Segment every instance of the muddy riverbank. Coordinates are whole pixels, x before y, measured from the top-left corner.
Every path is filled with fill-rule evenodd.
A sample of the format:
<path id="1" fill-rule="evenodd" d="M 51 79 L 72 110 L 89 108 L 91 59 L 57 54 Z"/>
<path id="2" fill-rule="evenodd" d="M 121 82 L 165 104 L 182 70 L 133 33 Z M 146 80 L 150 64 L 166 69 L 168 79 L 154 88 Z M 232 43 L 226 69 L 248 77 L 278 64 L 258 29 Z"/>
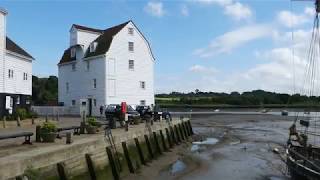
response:
<path id="1" fill-rule="evenodd" d="M 284 146 L 287 140 L 288 128 L 292 123 L 293 117 L 288 117 L 272 115 L 239 115 L 225 114 L 223 115 L 193 115 L 192 122 L 195 133 L 194 139 L 195 143 L 186 143 L 178 147 L 152 163 L 140 172 L 132 176 L 131 175 L 126 179 L 169 179 L 204 180 L 208 179 L 223 180 L 287 180 L 286 167 L 279 155 L 274 153 L 272 149 L 277 148 L 282 152 L 284 151 Z M 172 173 L 174 166 L 180 166 L 177 172 Z"/>

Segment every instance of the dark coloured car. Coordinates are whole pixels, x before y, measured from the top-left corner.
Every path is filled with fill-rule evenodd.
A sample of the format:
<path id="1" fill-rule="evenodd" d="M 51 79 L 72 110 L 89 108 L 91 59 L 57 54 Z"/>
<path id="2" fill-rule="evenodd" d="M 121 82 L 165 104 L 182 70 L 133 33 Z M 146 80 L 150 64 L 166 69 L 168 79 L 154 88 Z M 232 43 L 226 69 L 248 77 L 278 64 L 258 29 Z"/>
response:
<path id="1" fill-rule="evenodd" d="M 124 126 L 124 122 L 121 120 L 124 118 L 121 118 L 121 105 L 117 104 L 111 104 L 107 106 L 105 112 L 106 119 L 109 120 L 112 129 L 116 127 L 116 121 L 119 121 L 122 128 Z M 127 109 L 128 119 L 129 123 L 133 123 L 134 120 L 140 118 L 140 114 L 136 111 L 129 105 L 127 105 Z"/>
<path id="2" fill-rule="evenodd" d="M 147 119 L 152 118 L 153 113 L 150 107 L 151 106 L 146 106 L 140 105 L 136 107 L 136 111 L 139 113 L 141 118 L 143 119 Z"/>

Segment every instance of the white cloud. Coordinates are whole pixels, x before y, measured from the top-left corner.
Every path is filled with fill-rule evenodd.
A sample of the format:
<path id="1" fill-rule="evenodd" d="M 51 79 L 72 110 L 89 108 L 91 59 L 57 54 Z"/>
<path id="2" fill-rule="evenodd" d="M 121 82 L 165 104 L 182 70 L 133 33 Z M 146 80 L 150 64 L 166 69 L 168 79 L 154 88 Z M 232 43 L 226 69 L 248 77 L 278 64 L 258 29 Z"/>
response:
<path id="1" fill-rule="evenodd" d="M 182 5 L 181 8 L 181 14 L 184 16 L 189 16 L 189 10 L 187 6 L 186 5 Z"/>
<path id="2" fill-rule="evenodd" d="M 211 57 L 216 55 L 225 53 L 229 53 L 233 50 L 254 40 L 255 40 L 269 36 L 271 36 L 272 30 L 270 26 L 268 25 L 261 24 L 259 25 L 251 25 L 242 27 L 233 31 L 228 32 L 218 37 L 217 37 L 213 40 L 211 42 L 207 47 L 198 49 L 194 51 L 194 54 L 204 58 Z"/>
<path id="3" fill-rule="evenodd" d="M 249 6 L 241 4 L 242 3 L 237 2 L 236 3 L 230 4 L 226 6 L 225 7 L 224 13 L 229 16 L 236 20 L 248 19 L 252 16 L 252 12 Z"/>
<path id="4" fill-rule="evenodd" d="M 212 67 L 207 67 L 200 65 L 194 65 L 190 67 L 189 70 L 191 72 L 201 74 L 215 74 L 219 71 L 218 70 Z"/>
<path id="5" fill-rule="evenodd" d="M 145 11 L 150 14 L 157 17 L 161 17 L 165 15 L 165 12 L 162 2 L 148 2 L 146 6 L 144 8 Z"/>
<path id="6" fill-rule="evenodd" d="M 277 16 L 277 19 L 280 24 L 286 27 L 296 27 L 304 24 L 308 22 L 312 19 L 311 17 L 315 15 L 315 11 L 314 8 L 306 7 L 303 13 L 299 14 L 292 13 L 291 11 L 283 10 L 285 11 L 280 11 Z"/>
<path id="7" fill-rule="evenodd" d="M 231 17 L 232 19 L 237 20 L 249 20 L 252 16 L 253 15 L 252 11 L 250 7 L 239 2 L 237 2 L 233 0 L 194 0 L 194 1 L 202 4 L 209 5 L 214 4 L 220 6 L 224 9 L 224 14 Z"/>

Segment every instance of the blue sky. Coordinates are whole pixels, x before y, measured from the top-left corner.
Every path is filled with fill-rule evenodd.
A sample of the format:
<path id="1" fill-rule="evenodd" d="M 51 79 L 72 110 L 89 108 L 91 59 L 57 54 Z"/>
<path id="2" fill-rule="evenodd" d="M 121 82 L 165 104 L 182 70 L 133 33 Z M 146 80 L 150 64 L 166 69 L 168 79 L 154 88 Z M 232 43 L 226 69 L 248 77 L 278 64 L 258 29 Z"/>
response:
<path id="1" fill-rule="evenodd" d="M 260 89 L 281 92 L 293 92 L 293 79 L 302 76 L 302 68 L 306 63 L 305 56 L 314 14 L 312 2 L 291 2 L 287 0 L 252 0 L 248 1 L 228 0 L 197 0 L 175 1 L 75 1 L 23 1 L 17 0 L 13 1 L 1 1 L 0 6 L 8 10 L 9 14 L 7 18 L 7 35 L 35 57 L 33 74 L 40 76 L 57 75 L 57 64 L 69 42 L 69 29 L 73 23 L 103 29 L 132 19 L 150 42 L 156 59 L 155 70 L 155 86 L 156 92 L 191 91 L 198 89 L 205 91 L 223 91 L 227 92 Z M 295 58 L 292 58 L 292 48 L 294 46 Z M 291 36 L 293 31 L 294 38 L 292 42 Z M 295 66 L 295 74 L 292 73 Z"/>

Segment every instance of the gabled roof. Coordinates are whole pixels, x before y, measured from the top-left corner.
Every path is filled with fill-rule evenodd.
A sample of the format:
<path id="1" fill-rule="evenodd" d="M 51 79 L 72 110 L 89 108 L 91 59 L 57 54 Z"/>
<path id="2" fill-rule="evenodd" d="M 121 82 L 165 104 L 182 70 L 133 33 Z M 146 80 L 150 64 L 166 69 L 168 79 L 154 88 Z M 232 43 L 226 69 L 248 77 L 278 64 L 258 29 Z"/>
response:
<path id="1" fill-rule="evenodd" d="M 89 47 L 85 53 L 85 58 L 99 55 L 104 54 L 108 51 L 112 42 L 114 36 L 124 28 L 130 21 L 128 21 L 126 22 L 113 27 L 104 30 L 103 34 L 101 35 L 95 40 L 92 42 L 97 42 L 97 46 L 95 51 L 93 52 L 89 52 Z"/>
<path id="2" fill-rule="evenodd" d="M 77 29 L 88 31 L 100 33 L 103 33 L 104 30 L 92 28 L 80 25 L 74 24 L 71 26 Z"/>
<path id="3" fill-rule="evenodd" d="M 15 53 L 26 57 L 29 58 L 33 59 L 34 61 L 34 58 L 28 53 L 23 49 L 11 40 L 10 38 L 6 37 L 6 48 L 7 50 Z"/>
<path id="4" fill-rule="evenodd" d="M 75 47 L 79 47 L 82 45 L 76 44 L 78 45 L 74 45 L 65 50 L 63 55 L 59 63 L 59 64 L 64 63 L 71 62 L 76 60 L 76 55 L 75 57 L 71 57 L 71 49 Z"/>

